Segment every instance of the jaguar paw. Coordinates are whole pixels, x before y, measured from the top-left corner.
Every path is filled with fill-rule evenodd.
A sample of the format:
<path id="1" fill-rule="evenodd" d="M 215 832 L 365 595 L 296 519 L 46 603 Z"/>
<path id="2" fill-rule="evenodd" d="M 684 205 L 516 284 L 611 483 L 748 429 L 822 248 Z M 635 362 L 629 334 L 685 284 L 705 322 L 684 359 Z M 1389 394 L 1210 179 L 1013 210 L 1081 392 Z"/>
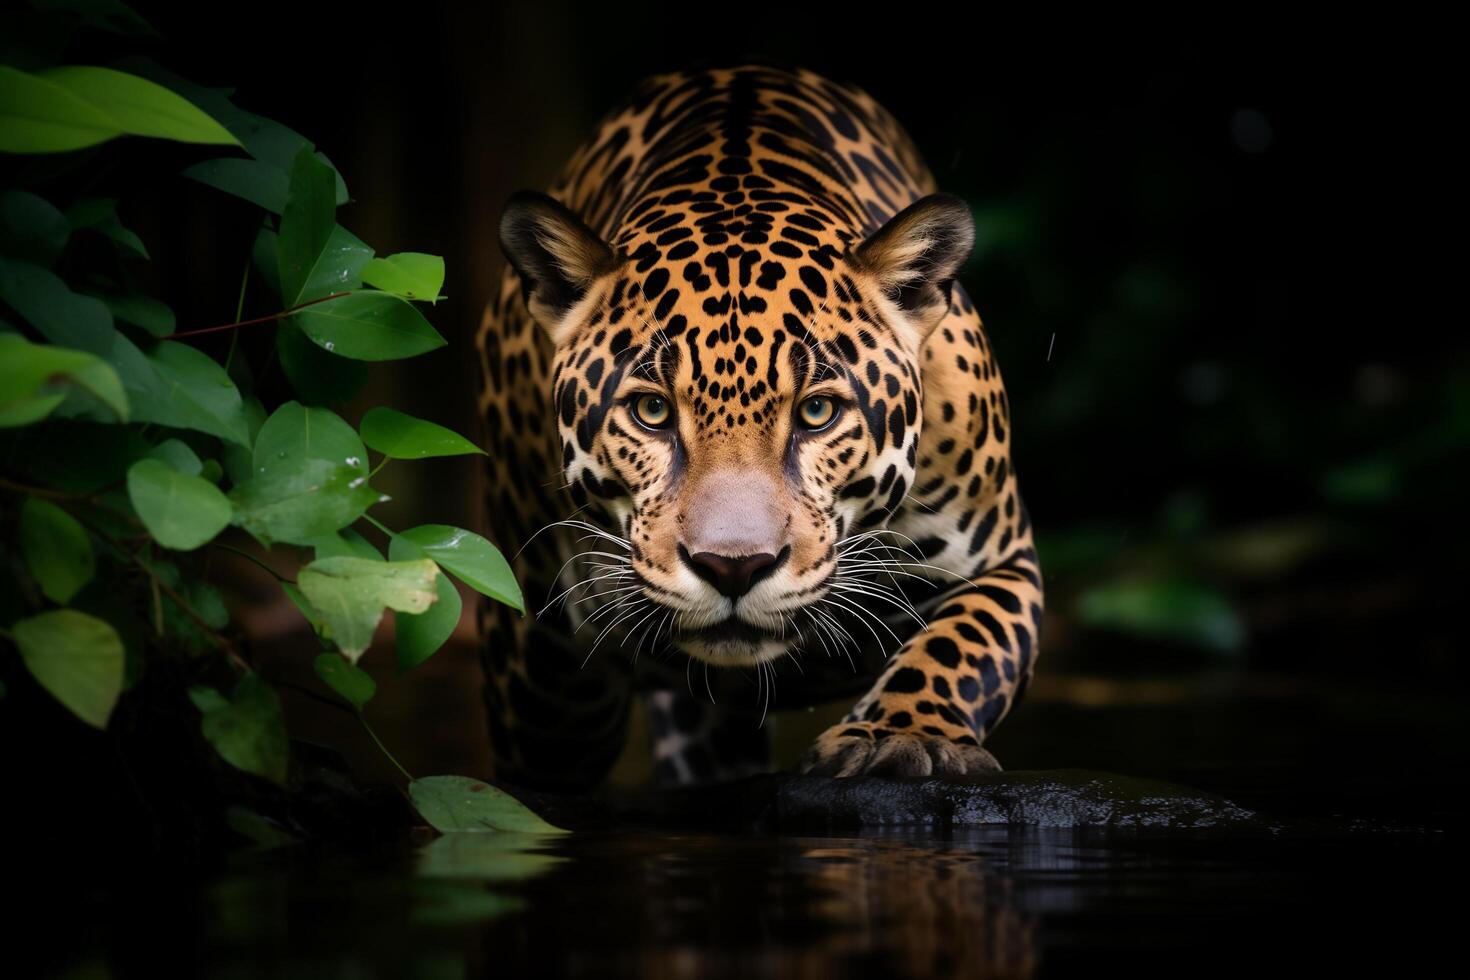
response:
<path id="1" fill-rule="evenodd" d="M 1001 766 L 990 752 L 976 744 L 968 734 L 947 735 L 887 728 L 880 723 L 852 722 L 834 725 L 819 736 L 797 765 L 797 771 L 803 774 L 834 777 L 872 776 L 892 778 L 909 778 L 931 776 L 956 776 L 999 770 Z"/>

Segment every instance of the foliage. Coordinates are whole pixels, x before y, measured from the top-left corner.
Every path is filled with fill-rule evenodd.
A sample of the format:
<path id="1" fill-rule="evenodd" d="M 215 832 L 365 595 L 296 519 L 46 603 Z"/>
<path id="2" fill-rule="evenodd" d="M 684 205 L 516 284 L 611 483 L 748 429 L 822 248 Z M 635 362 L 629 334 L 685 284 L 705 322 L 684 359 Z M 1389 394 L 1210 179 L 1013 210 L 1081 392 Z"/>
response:
<path id="1" fill-rule="evenodd" d="M 432 524 L 393 533 L 369 514 L 385 498 L 370 483 L 387 463 L 480 451 L 448 429 L 385 407 L 369 410 L 358 429 L 331 408 L 355 394 L 365 376 L 361 363 L 412 358 L 446 344 L 417 305 L 441 298 L 443 259 L 412 252 L 381 257 L 336 220 L 348 189 L 337 168 L 302 135 L 236 107 L 225 92 L 191 84 L 137 58 L 109 67 L 39 63 L 31 57 L 0 67 L 0 152 L 26 156 L 26 185 L 0 190 L 0 501 L 9 581 L 1 633 L 35 681 L 84 723 L 105 729 L 127 702 L 127 690 L 165 667 L 189 677 L 188 701 L 168 710 L 197 712 L 201 736 L 229 766 L 285 787 L 290 785 L 289 743 L 278 691 L 238 649 L 224 604 L 209 578 L 209 554 L 220 549 L 248 553 L 249 541 L 305 560 L 295 579 L 279 582 L 322 642 L 314 671 L 361 718 L 377 686 L 357 665 L 387 609 L 399 617 L 398 665 L 403 671 L 422 663 L 446 642 L 459 619 L 462 603 L 451 577 L 492 599 L 523 609 L 520 591 L 503 556 L 489 541 L 464 529 Z M 105 171 L 117 154 L 163 156 L 158 140 L 209 148 L 181 174 L 237 198 L 260 215 L 255 240 L 240 242 L 246 265 L 234 323 L 179 331 L 172 309 L 138 287 L 150 250 L 120 219 L 114 199 L 57 193 L 57 175 Z M 273 328 L 278 333 L 273 355 L 297 396 L 273 407 L 254 383 L 271 365 L 247 362 L 238 331 Z M 95 26 L 143 23 L 118 3 L 71 11 Z M 523 829 L 538 822 L 510 798 L 490 789 L 495 821 Z M 410 790 L 436 827 L 453 804 L 430 793 L 435 780 L 418 780 Z M 245 320 L 246 283 L 254 275 L 272 300 L 263 314 Z M 388 559 L 353 528 L 368 524 L 389 536 Z M 202 337 L 230 333 L 222 361 L 195 345 Z"/>
<path id="2" fill-rule="evenodd" d="M 504 831 L 531 833 L 547 833 L 560 831 L 504 794 L 481 782 L 460 776 L 422 777 L 410 783 L 409 792 L 416 807 L 435 828 L 444 832 L 469 832 Z"/>

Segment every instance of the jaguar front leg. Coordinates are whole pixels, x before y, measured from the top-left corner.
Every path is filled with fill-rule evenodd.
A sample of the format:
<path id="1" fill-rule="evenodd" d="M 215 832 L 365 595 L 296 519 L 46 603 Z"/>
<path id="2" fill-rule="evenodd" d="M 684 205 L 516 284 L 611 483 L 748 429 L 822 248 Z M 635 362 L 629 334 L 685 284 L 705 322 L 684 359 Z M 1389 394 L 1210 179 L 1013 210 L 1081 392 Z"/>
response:
<path id="1" fill-rule="evenodd" d="M 900 647 L 871 689 L 840 722 L 825 731 L 797 765 L 800 772 L 830 776 L 874 775 L 896 777 L 957 775 L 1001 768 L 982 744 L 1025 690 L 1037 655 L 1042 608 L 1041 582 L 1034 554 L 1029 548 L 998 567 L 947 593 L 936 605 L 926 627 Z"/>

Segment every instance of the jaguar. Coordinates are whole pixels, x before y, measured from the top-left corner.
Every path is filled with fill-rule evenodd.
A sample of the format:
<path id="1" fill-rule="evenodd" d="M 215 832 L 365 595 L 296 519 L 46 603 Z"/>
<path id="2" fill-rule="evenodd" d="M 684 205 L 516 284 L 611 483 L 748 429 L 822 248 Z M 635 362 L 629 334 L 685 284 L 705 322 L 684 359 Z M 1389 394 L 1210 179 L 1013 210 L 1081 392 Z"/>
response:
<path id="1" fill-rule="evenodd" d="M 1044 595 L 1031 527 L 1011 461 L 1011 408 L 977 308 L 955 277 L 974 245 L 974 220 L 962 200 L 942 194 L 901 124 L 863 91 L 810 72 L 755 64 L 657 75 L 640 84 L 573 155 L 549 192 L 519 191 L 505 204 L 498 231 L 507 266 L 478 331 L 488 524 L 526 590 L 546 605 L 523 616 L 501 605 L 480 610 L 487 715 L 496 777 L 536 787 L 581 788 L 603 780 L 624 748 L 635 698 L 651 721 L 654 773 L 666 784 L 734 778 L 769 767 L 768 709 L 855 696 L 851 711 L 817 737 L 797 767 L 818 776 L 957 776 L 1000 767 L 983 743 L 1024 693 L 1037 659 Z"/>

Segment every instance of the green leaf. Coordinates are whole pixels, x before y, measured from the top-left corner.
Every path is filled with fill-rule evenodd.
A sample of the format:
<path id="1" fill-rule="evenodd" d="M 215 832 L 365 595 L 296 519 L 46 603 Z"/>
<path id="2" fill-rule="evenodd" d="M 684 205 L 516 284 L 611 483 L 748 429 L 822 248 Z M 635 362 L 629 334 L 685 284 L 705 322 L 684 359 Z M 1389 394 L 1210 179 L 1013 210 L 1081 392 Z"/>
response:
<path id="1" fill-rule="evenodd" d="M 159 344 L 147 358 L 157 374 L 158 386 L 155 402 L 149 405 L 147 414 L 139 413 L 138 417 L 143 420 L 207 433 L 244 446 L 250 445 L 249 423 L 240 393 L 221 365 L 203 352 L 181 343 L 166 341 Z"/>
<path id="2" fill-rule="evenodd" d="M 355 467 L 320 460 L 309 460 L 294 470 L 275 475 L 257 476 L 238 485 L 229 493 L 236 510 L 234 521 L 264 543 L 279 542 L 303 544 L 347 526 L 360 517 L 380 497 Z"/>
<path id="3" fill-rule="evenodd" d="M 251 156 L 288 174 L 294 167 L 302 149 L 311 149 L 311 143 L 301 134 L 278 122 L 235 107 L 224 100 L 229 116 L 229 125 L 243 143 Z M 348 202 L 350 198 L 345 184 L 335 167 L 323 152 L 318 151 L 315 155 L 319 161 L 334 171 L 336 188 L 335 201 L 339 206 Z"/>
<path id="4" fill-rule="evenodd" d="M 289 176 L 284 170 L 258 160 L 235 158 L 222 158 L 200 162 L 181 171 L 183 176 L 245 200 L 274 214 L 280 214 L 284 211 L 288 195 Z"/>
<path id="5" fill-rule="evenodd" d="M 10 428 L 30 425 L 45 418 L 58 408 L 66 398 L 66 392 L 38 393 L 13 399 L 7 398 L 0 406 L 0 428 Z"/>
<path id="6" fill-rule="evenodd" d="M 323 623 L 320 615 L 301 592 L 299 588 L 290 582 L 282 582 L 282 589 L 289 598 L 307 620 L 315 632 L 320 633 L 323 628 Z"/>
<path id="7" fill-rule="evenodd" d="M 12 153 L 61 153 L 83 148 L 107 141 L 122 134 L 123 130 L 108 114 L 63 86 L 52 81 L 0 64 L 0 151 Z"/>
<path id="8" fill-rule="evenodd" d="M 40 73 L 42 79 L 65 89 L 78 98 L 96 107 L 125 133 L 197 144 L 239 145 L 238 140 L 216 121 L 179 95 L 151 81 L 113 69 L 91 66 L 63 66 Z"/>
<path id="9" fill-rule="evenodd" d="M 287 306 L 296 305 L 335 227 L 335 187 L 332 169 L 317 159 L 309 145 L 300 148 L 291 170 L 286 201 L 278 233 L 277 247 L 278 267 L 283 299 Z"/>
<path id="10" fill-rule="evenodd" d="M 308 307 L 295 314 L 292 319 L 310 339 L 327 351 L 356 360 L 377 361 L 412 357 L 446 345 L 445 340 L 410 303 L 389 294 L 372 291 L 362 291 Z"/>
<path id="11" fill-rule="evenodd" d="M 436 599 L 434 582 L 439 570 L 431 560 L 387 562 L 340 557 L 317 560 L 304 568 L 298 576 L 299 588 L 322 618 L 329 635 L 346 657 L 355 662 L 370 644 L 385 607 L 403 612 L 423 613 Z"/>
<path id="12" fill-rule="evenodd" d="M 373 259 L 362 268 L 362 281 L 384 291 L 409 299 L 437 301 L 444 279 L 444 261 L 441 257 L 421 253 L 406 252 Z"/>
<path id="13" fill-rule="evenodd" d="M 96 294 L 104 303 L 116 319 L 140 327 L 155 338 L 167 337 L 176 331 L 176 319 L 172 310 L 165 303 L 140 293 L 109 292 Z"/>
<path id="14" fill-rule="evenodd" d="M 64 609 L 49 611 L 15 623 L 11 628 L 13 638 L 29 671 L 41 685 L 79 718 L 97 728 L 105 728 L 122 689 L 125 659 L 124 647 L 116 631 L 101 619 L 74 610 Z"/>
<path id="15" fill-rule="evenodd" d="M 424 525 L 399 533 L 395 537 L 413 544 L 423 556 L 430 558 L 481 594 L 506 604 L 524 613 L 524 604 L 520 588 L 507 562 L 499 550 L 485 538 L 464 529 L 442 525 Z"/>
<path id="16" fill-rule="evenodd" d="M 349 466 L 364 476 L 368 473 L 367 452 L 356 432 L 330 409 L 307 408 L 293 401 L 283 405 L 270 416 L 257 435 L 253 457 L 255 476 L 270 476 L 292 471 L 305 460 L 314 459 Z"/>
<path id="17" fill-rule="evenodd" d="M 191 701 L 201 713 L 206 714 L 229 707 L 229 700 L 216 689 L 204 686 L 194 686 L 189 689 L 188 693 Z"/>
<path id="18" fill-rule="evenodd" d="M 307 272 L 306 279 L 294 299 L 288 301 L 288 305 L 294 305 L 314 299 L 359 288 L 362 284 L 361 271 L 372 258 L 373 250 L 340 225 L 335 225 L 329 235 L 325 244 Z"/>
<path id="19" fill-rule="evenodd" d="M 128 252 L 139 258 L 148 259 L 149 253 L 139 236 L 123 225 L 116 213 L 116 200 L 106 198 L 88 198 L 80 200 L 67 209 L 66 218 L 74 230 L 92 230 L 111 239 Z"/>
<path id="20" fill-rule="evenodd" d="M 363 417 L 360 428 L 363 440 L 371 448 L 393 459 L 414 459 L 480 453 L 484 452 L 468 440 L 449 429 L 385 407 L 370 409 Z"/>
<path id="21" fill-rule="evenodd" d="M 92 353 L 112 363 L 114 331 L 111 314 L 100 300 L 74 292 L 55 274 L 32 262 L 0 258 L 0 296 L 51 342 Z"/>
<path id="22" fill-rule="evenodd" d="M 311 405 L 337 405 L 348 401 L 361 390 L 367 379 L 368 367 L 365 363 L 340 357 L 321 348 L 306 337 L 295 323 L 287 321 L 280 324 L 277 333 L 277 354 L 282 368 L 300 400 Z"/>
<path id="23" fill-rule="evenodd" d="M 400 672 L 405 672 L 424 662 L 446 643 L 458 625 L 462 612 L 462 598 L 448 575 L 438 575 L 435 581 L 437 600 L 425 611 L 418 614 L 399 612 L 395 618 L 395 642 L 397 666 Z M 395 536 L 390 542 L 389 558 L 394 561 L 404 561 L 420 557 L 422 553 L 417 546 Z"/>
<path id="24" fill-rule="evenodd" d="M 117 373 L 107 364 L 93 354 L 61 347 L 32 344 L 18 335 L 0 335 L 0 428 L 29 424 L 45 417 L 66 398 L 68 384 L 81 388 L 106 407 L 117 420 L 126 421 L 129 415 L 129 401 Z"/>
<path id="25" fill-rule="evenodd" d="M 485 783 L 463 776 L 432 776 L 411 780 L 408 789 L 413 805 L 431 826 L 442 833 L 507 831 L 529 833 L 567 833 L 562 829 L 551 825 L 509 794 Z"/>
<path id="26" fill-rule="evenodd" d="M 226 762 L 239 769 L 283 785 L 288 774 L 289 745 L 279 698 L 275 690 L 254 672 L 240 679 L 228 703 L 214 691 L 213 697 L 194 693 L 200 689 L 191 689 L 191 697 L 204 713 L 201 725 L 203 735 Z"/>
<path id="27" fill-rule="evenodd" d="M 44 199 L 28 192 L 14 189 L 0 191 L 0 247 L 5 254 L 49 267 L 54 264 L 69 240 L 72 227 L 66 216 Z"/>
<path id="28" fill-rule="evenodd" d="M 238 805 L 232 805 L 225 808 L 225 822 L 230 829 L 250 842 L 254 849 L 265 851 L 298 843 L 300 839 L 271 820 L 252 810 Z"/>
<path id="29" fill-rule="evenodd" d="M 355 530 L 347 528 L 333 534 L 325 535 L 308 543 L 314 550 L 316 559 L 336 557 L 353 557 L 369 560 L 382 561 L 382 556 L 375 546 Z"/>
<path id="30" fill-rule="evenodd" d="M 376 694 L 376 684 L 370 675 L 336 653 L 322 653 L 315 658 L 313 666 L 320 679 L 336 693 L 353 705 L 356 710 L 361 711 L 365 705 Z"/>
<path id="31" fill-rule="evenodd" d="M 221 456 L 224 471 L 232 484 L 239 484 L 253 478 L 253 454 L 250 447 L 267 417 L 265 410 L 259 399 L 253 396 L 247 396 L 242 400 L 250 443 L 245 445 L 235 443 L 225 444 Z"/>
<path id="32" fill-rule="evenodd" d="M 178 439 L 168 439 L 156 446 L 148 454 L 150 458 L 160 460 L 179 473 L 199 476 L 203 470 L 203 464 L 195 452 L 186 444 Z"/>
<path id="33" fill-rule="evenodd" d="M 220 158 L 193 165 L 182 171 L 181 175 L 251 203 L 275 215 L 281 215 L 285 210 L 289 192 L 290 158 L 283 166 L 262 159 Z M 335 203 L 340 206 L 350 200 L 341 175 L 333 170 L 335 189 Z M 330 163 L 323 154 L 317 153 L 316 158 L 330 168 Z M 309 145 L 301 138 L 302 145 Z"/>
<path id="34" fill-rule="evenodd" d="M 83 527 L 76 519 L 56 505 L 36 497 L 28 497 L 21 508 L 19 527 L 20 549 L 28 569 L 46 597 L 57 604 L 66 605 L 96 574 L 96 559 L 91 540 Z"/>
<path id="35" fill-rule="evenodd" d="M 232 513 L 230 501 L 219 489 L 201 477 L 178 472 L 165 463 L 155 459 L 145 459 L 134 464 L 128 471 L 127 484 L 129 498 L 139 517 L 158 543 L 168 548 L 186 551 L 195 549 L 212 539 L 229 524 Z"/>

